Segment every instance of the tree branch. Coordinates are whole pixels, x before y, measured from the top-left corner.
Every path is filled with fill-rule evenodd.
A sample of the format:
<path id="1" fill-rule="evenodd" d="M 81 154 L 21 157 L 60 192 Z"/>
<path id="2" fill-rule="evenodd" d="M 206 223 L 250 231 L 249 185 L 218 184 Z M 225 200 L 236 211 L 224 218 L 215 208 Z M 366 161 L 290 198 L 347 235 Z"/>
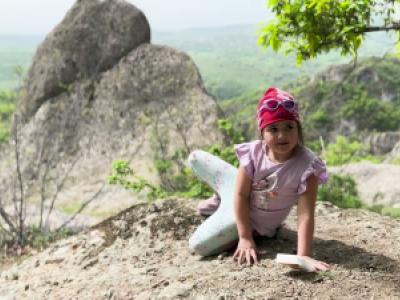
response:
<path id="1" fill-rule="evenodd" d="M 60 191 L 62 190 L 66 180 L 72 170 L 81 157 L 79 156 L 77 156 L 77 157 L 70 166 L 69 168 L 64 175 L 64 176 L 60 182 L 56 187 L 56 190 L 52 198 L 46 219 L 45 224 L 45 226 L 48 226 L 49 218 L 54 208 L 54 205 Z"/>
<path id="2" fill-rule="evenodd" d="M 10 217 L 1 205 L 0 207 L 0 215 L 7 224 L 9 227 L 10 231 L 15 232 L 13 233 L 17 233 L 17 231 L 14 225 L 9 218 Z"/>
<path id="3" fill-rule="evenodd" d="M 367 27 L 360 32 L 358 33 L 367 32 L 372 32 L 385 31 L 396 30 L 400 30 L 400 24 L 394 24 L 396 25 L 384 26 L 377 26 Z"/>
<path id="4" fill-rule="evenodd" d="M 99 190 L 89 199 L 84 203 L 81 206 L 74 214 L 73 216 L 56 229 L 55 231 L 59 231 L 64 228 L 77 217 L 77 215 L 81 213 L 87 206 L 101 194 L 106 184 L 104 181 L 103 184 Z"/>
<path id="5" fill-rule="evenodd" d="M 19 186 L 20 198 L 20 204 L 18 214 L 18 235 L 19 239 L 18 243 L 21 243 L 23 239 L 24 225 L 24 214 L 23 216 L 25 202 L 24 195 L 23 182 L 22 175 L 20 167 L 20 163 L 19 142 L 18 136 L 19 132 L 18 130 L 19 122 L 19 117 L 17 113 L 15 116 L 15 123 L 14 133 L 13 135 L 15 147 L 14 146 L 15 151 L 16 167 L 17 177 Z"/>

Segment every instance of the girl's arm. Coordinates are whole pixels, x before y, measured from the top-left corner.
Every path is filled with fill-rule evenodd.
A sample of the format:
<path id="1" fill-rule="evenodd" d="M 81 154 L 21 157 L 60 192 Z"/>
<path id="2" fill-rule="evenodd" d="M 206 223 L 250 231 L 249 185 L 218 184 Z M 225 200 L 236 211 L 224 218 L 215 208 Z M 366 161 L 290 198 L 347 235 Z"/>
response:
<path id="1" fill-rule="evenodd" d="M 239 237 L 239 241 L 237 249 L 235 252 L 234 257 L 238 262 L 240 264 L 245 261 L 248 265 L 252 263 L 252 259 L 255 264 L 257 261 L 256 247 L 252 235 L 252 229 L 250 224 L 249 207 L 249 202 L 251 190 L 251 180 L 247 174 L 244 168 L 240 166 L 238 172 L 236 180 L 234 199 L 234 209 L 237 226 Z"/>
<path id="2" fill-rule="evenodd" d="M 307 189 L 299 198 L 297 208 L 298 234 L 298 240 L 297 255 L 305 257 L 314 267 L 315 271 L 323 270 L 327 270 L 330 266 L 327 264 L 310 258 L 311 254 L 311 250 L 314 231 L 314 217 L 317 196 L 318 186 L 318 178 L 312 174 L 307 180 Z"/>

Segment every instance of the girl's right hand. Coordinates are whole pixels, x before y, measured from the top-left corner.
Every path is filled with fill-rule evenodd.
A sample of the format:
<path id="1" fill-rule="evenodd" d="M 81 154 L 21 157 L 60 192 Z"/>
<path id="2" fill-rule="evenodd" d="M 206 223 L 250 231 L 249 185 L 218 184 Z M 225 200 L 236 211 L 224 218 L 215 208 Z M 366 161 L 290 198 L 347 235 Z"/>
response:
<path id="1" fill-rule="evenodd" d="M 242 263 L 246 263 L 249 267 L 252 263 L 256 264 L 257 262 L 257 251 L 255 243 L 253 239 L 249 239 L 241 238 L 240 237 L 238 245 L 233 257 L 234 260 L 238 260 L 237 261 L 240 266 Z"/>

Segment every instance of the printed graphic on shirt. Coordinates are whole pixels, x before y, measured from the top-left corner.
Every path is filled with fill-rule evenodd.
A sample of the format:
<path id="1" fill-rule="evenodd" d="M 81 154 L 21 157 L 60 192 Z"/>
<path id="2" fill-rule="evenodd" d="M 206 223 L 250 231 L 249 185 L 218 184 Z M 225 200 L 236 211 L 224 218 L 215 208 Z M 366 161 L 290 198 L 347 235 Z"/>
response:
<path id="1" fill-rule="evenodd" d="M 277 186 L 278 178 L 275 173 L 257 182 L 253 183 L 252 188 L 251 200 L 253 205 L 258 208 L 267 209 L 270 202 L 276 198 L 277 194 L 274 190 Z"/>

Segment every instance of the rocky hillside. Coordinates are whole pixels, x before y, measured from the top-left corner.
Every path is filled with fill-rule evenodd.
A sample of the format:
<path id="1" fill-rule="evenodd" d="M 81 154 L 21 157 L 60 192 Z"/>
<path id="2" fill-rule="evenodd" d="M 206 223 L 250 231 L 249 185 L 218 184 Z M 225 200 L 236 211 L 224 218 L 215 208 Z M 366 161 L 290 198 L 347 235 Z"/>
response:
<path id="1" fill-rule="evenodd" d="M 5 299 L 230 299 L 398 299 L 400 295 L 400 221 L 362 210 L 340 210 L 327 203 L 318 203 L 316 214 L 316 236 L 313 249 L 314 257 L 332 264 L 332 270 L 321 274 L 295 272 L 274 263 L 276 253 L 292 253 L 296 246 L 295 219 L 293 212 L 276 239 L 258 239 L 257 243 L 260 254 L 260 264 L 251 267 L 237 266 L 232 260 L 232 251 L 215 257 L 201 258 L 188 252 L 188 238 L 202 220 L 194 211 L 195 202 L 179 200 L 168 200 L 164 202 L 136 205 L 94 227 L 90 230 L 57 243 L 42 252 L 30 256 L 22 262 L 0 271 L 0 295 Z"/>
<path id="2" fill-rule="evenodd" d="M 106 183 L 107 176 L 111 174 L 111 163 L 117 159 L 126 159 L 136 174 L 153 183 L 158 183 L 162 180 L 157 169 L 156 160 L 165 160 L 175 156 L 178 151 L 187 152 L 224 139 L 215 126 L 222 113 L 215 101 L 204 88 L 198 69 L 188 55 L 168 47 L 150 44 L 150 26 L 142 12 L 126 1 L 114 0 L 88 0 L 77 2 L 38 48 L 26 78 L 14 121 L 14 134 L 18 143 L 11 142 L 0 152 L 0 187 L 3 203 L 9 203 L 15 194 L 13 186 L 23 187 L 22 194 L 33 206 L 44 200 L 46 207 L 51 206 L 52 199 L 56 199 L 56 207 L 65 212 L 76 210 L 80 204 L 90 202 L 88 209 L 96 216 L 101 216 L 133 204 L 132 195 L 122 190 L 109 187 Z M 16 170 L 15 144 L 18 146 L 21 181 Z M 179 161 L 170 171 L 179 171 Z"/>
<path id="3" fill-rule="evenodd" d="M 301 113 L 305 136 L 308 141 L 318 140 L 320 136 L 327 142 L 334 141 L 337 135 L 341 135 L 362 137 L 371 148 L 372 153 L 385 154 L 389 152 L 399 140 L 400 120 L 400 111 L 399 107 L 400 101 L 400 59 L 391 57 L 379 58 L 370 57 L 359 61 L 356 66 L 352 64 L 334 65 L 323 71 L 311 76 L 305 74 L 297 80 L 287 84 L 284 88 L 292 92 L 300 103 Z M 264 90 L 259 90 L 231 99 L 223 104 L 224 109 L 229 112 L 235 122 L 241 126 L 249 137 L 254 136 L 255 132 L 254 111 L 257 101 Z M 370 136 L 373 132 L 383 135 L 378 137 Z"/>
<path id="4" fill-rule="evenodd" d="M 338 134 L 350 136 L 362 134 L 366 136 L 372 132 L 400 131 L 400 91 L 399 87 L 400 69 L 400 59 L 391 57 L 379 58 L 372 58 L 359 61 L 356 66 L 349 64 L 345 65 L 333 66 L 314 76 L 292 84 L 291 88 L 302 103 L 303 113 L 306 123 L 307 135 L 311 139 L 321 136 L 327 141 L 332 141 Z"/>

